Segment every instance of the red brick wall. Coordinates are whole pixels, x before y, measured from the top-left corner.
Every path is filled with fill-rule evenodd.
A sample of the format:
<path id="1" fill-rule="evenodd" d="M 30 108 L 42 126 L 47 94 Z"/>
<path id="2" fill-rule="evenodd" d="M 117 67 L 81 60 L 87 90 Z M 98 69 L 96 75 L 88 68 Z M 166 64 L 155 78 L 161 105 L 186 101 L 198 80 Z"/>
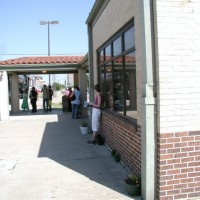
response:
<path id="1" fill-rule="evenodd" d="M 121 156 L 122 161 L 134 172 L 132 173 L 141 174 L 141 129 L 126 121 L 124 119 L 109 113 L 110 112 L 102 111 L 100 130 L 100 134 L 102 135 L 105 140 L 105 143 L 112 149 L 116 149 L 119 153 Z"/>
<path id="2" fill-rule="evenodd" d="M 192 132 L 170 133 L 162 134 L 158 135 L 158 141 L 157 139 L 158 144 L 157 149 L 158 147 L 157 158 L 158 158 L 157 163 L 158 164 L 157 169 L 157 180 L 158 187 L 157 185 L 159 200 L 189 199 L 197 197 L 200 199 L 200 131 L 198 132 Z"/>

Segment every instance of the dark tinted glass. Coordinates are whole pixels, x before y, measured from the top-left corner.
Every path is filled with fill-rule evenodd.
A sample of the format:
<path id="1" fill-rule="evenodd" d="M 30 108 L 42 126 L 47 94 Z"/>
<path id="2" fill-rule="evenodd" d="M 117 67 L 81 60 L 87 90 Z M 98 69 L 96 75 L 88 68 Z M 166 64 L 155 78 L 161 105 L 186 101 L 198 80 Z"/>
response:
<path id="1" fill-rule="evenodd" d="M 134 52 L 125 56 L 125 71 L 124 86 L 125 96 L 126 112 L 126 116 L 133 117 L 131 118 L 136 118 L 137 116 L 137 111 L 136 113 L 137 108 L 137 104 L 136 99 L 137 101 L 136 94 L 136 88 L 137 90 L 136 83 L 136 67 L 135 54 Z"/>
<path id="2" fill-rule="evenodd" d="M 115 41 L 114 39 L 113 46 L 113 55 L 115 56 L 119 55 L 122 51 L 121 44 L 121 37 L 117 38 Z"/>
<path id="3" fill-rule="evenodd" d="M 119 59 L 114 60 L 114 68 L 113 79 L 114 101 L 114 109 L 115 111 L 120 113 L 123 114 L 124 103 L 123 92 L 124 89 L 123 84 L 123 72 L 122 57 L 118 58 Z"/>
<path id="4" fill-rule="evenodd" d="M 105 57 L 106 61 L 110 61 L 111 59 L 111 45 L 110 45 L 106 47 L 105 49 L 105 53 L 106 59 Z"/>
<path id="5" fill-rule="evenodd" d="M 131 28 L 127 30 L 124 34 L 124 44 L 125 50 L 127 50 L 135 46 L 135 34 L 134 27 L 131 27 Z"/>
<path id="6" fill-rule="evenodd" d="M 106 107 L 109 108 L 113 108 L 113 91 L 112 87 L 113 89 L 112 76 L 112 67 L 111 63 L 108 63 L 106 66 L 106 80 L 105 97 Z"/>

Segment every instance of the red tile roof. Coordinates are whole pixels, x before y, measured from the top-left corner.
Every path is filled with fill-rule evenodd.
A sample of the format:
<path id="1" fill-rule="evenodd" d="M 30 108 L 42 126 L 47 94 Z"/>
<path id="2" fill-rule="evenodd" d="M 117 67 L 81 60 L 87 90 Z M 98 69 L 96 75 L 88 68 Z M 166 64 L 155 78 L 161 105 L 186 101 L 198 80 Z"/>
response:
<path id="1" fill-rule="evenodd" d="M 40 65 L 45 64 L 77 64 L 81 62 L 83 60 L 84 56 L 44 56 L 42 57 L 25 57 L 0 61 L 0 65 L 15 65 L 32 64 L 36 64 Z"/>

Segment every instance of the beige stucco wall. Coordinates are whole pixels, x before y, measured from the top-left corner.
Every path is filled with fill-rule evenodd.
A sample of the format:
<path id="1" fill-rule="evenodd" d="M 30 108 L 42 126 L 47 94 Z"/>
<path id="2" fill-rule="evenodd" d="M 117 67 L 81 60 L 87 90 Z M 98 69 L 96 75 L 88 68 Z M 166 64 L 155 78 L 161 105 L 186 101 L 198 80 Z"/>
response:
<path id="1" fill-rule="evenodd" d="M 159 82 L 158 86 L 159 96 L 159 109 L 160 131 L 161 133 L 170 132 L 195 131 L 200 129 L 200 19 L 200 0 L 181 0 L 177 1 L 165 0 L 156 0 L 157 13 L 158 45 L 158 61 L 159 68 L 158 72 Z"/>
<path id="2" fill-rule="evenodd" d="M 93 30 L 94 41 L 93 39 L 94 49 L 100 48 L 99 47 L 109 38 L 118 30 L 125 24 L 133 17 L 133 12 L 135 9 L 133 5 L 133 0 L 126 0 L 126 5 L 123 1 L 119 0 L 110 0 L 110 1 L 103 13 L 101 15 L 94 27 Z"/>
<path id="3" fill-rule="evenodd" d="M 139 98 L 142 96 L 141 91 L 142 91 L 140 87 L 142 87 L 140 81 L 141 81 L 142 69 L 141 64 L 142 66 L 142 58 L 140 54 L 141 45 L 142 45 L 141 39 L 137 39 L 140 38 L 140 24 L 139 17 L 138 17 L 140 13 L 138 8 L 139 6 L 138 0 L 125 0 L 126 2 L 125 4 L 124 1 L 120 0 L 110 0 L 106 8 L 97 21 L 93 26 L 92 35 L 93 33 L 93 53 L 94 79 L 94 83 L 98 82 L 97 81 L 97 49 L 103 44 L 111 37 L 121 28 L 129 21 L 134 18 L 136 30 L 135 34 L 136 42 L 136 50 L 137 48 L 136 55 L 137 85 L 137 89 L 138 93 L 137 94 L 138 100 L 137 104 L 137 108 L 139 111 L 141 107 Z M 138 124 L 142 124 L 140 123 L 141 117 L 140 112 L 138 112 Z"/>

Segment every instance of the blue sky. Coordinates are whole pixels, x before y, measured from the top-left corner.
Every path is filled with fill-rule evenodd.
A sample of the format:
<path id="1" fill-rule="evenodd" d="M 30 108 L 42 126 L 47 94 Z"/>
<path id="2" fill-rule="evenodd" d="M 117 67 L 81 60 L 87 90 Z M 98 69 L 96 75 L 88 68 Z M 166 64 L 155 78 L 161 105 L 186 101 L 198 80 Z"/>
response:
<path id="1" fill-rule="evenodd" d="M 0 60 L 6 60 L 11 58 L 15 58 L 27 56 L 42 56 L 48 55 L 48 25 L 42 26 L 38 23 L 43 20 L 48 21 L 59 20 L 59 25 L 50 25 L 50 51 L 51 55 L 59 54 L 64 55 L 85 55 L 88 50 L 88 43 L 87 26 L 85 23 L 94 4 L 95 0 L 24 0 L 1 0 L 0 5 Z"/>
<path id="2" fill-rule="evenodd" d="M 55 25 L 50 25 L 50 55 L 85 55 L 88 51 L 88 41 L 87 26 L 85 23 L 96 0 L 15 0 L 2 0 L 0 3 L 0 60 L 5 60 L 15 58 L 30 56 L 48 56 L 48 25 L 40 25 L 39 21 L 52 21 L 56 20 L 60 23 Z M 56 79 L 61 83 L 63 83 L 65 79 L 66 75 L 56 75 Z M 48 82 L 48 74 L 42 78 Z"/>

